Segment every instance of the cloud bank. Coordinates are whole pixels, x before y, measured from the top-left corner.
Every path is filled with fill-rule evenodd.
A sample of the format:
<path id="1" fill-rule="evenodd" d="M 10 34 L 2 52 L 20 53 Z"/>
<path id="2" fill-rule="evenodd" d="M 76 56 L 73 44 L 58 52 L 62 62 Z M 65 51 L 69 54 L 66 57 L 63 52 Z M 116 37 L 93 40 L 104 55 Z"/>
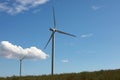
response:
<path id="1" fill-rule="evenodd" d="M 24 11 L 26 11 L 32 8 L 34 8 L 40 5 L 47 3 L 49 0 L 1 0 L 0 3 L 0 10 L 1 12 L 5 12 L 12 15 L 20 13 Z"/>
<path id="2" fill-rule="evenodd" d="M 26 58 L 24 59 L 45 59 L 49 56 L 46 54 L 41 50 L 35 47 L 26 48 L 24 49 L 20 46 L 14 45 L 7 41 L 1 41 L 0 44 L 0 57 L 2 57 L 10 59 L 20 59 L 24 57 Z"/>

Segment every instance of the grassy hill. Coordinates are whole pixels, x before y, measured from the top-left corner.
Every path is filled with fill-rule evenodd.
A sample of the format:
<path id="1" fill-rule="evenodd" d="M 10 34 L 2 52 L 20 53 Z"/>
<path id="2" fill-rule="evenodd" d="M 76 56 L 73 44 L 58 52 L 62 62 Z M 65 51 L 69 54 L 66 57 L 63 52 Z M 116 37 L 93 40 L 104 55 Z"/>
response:
<path id="1" fill-rule="evenodd" d="M 28 76 L 22 77 L 22 79 L 20 79 L 20 78 L 15 76 L 11 77 L 4 78 L 0 78 L 0 80 L 120 80 L 120 69 L 116 69 L 118 70 L 105 70 L 90 72 L 86 72 L 76 73 L 62 74 L 57 74 L 53 77 L 49 75 L 35 76 Z"/>

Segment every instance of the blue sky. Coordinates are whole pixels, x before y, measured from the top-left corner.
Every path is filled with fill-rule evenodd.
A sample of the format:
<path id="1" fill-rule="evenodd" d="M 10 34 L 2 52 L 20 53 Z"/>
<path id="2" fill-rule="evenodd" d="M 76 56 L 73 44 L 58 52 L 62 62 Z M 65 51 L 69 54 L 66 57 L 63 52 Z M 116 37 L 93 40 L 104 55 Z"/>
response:
<path id="1" fill-rule="evenodd" d="M 45 50 L 43 49 L 51 33 L 49 30 L 50 27 L 53 27 L 53 21 L 51 4 L 54 4 L 55 8 L 56 17 L 57 25 L 57 29 L 74 34 L 78 37 L 74 38 L 64 35 L 56 33 L 56 39 L 55 61 L 55 73 L 66 73 L 73 72 L 92 71 L 104 69 L 116 69 L 120 68 L 120 63 L 119 65 L 120 57 L 119 59 L 120 53 L 120 30 L 120 9 L 119 11 L 120 5 L 119 6 L 120 1 L 118 0 L 53 0 L 55 1 L 48 0 L 50 1 L 44 0 L 38 0 L 38 2 L 40 1 L 44 1 L 39 3 L 27 2 L 25 3 L 26 0 L 21 0 L 24 2 L 16 2 L 17 0 L 11 1 L 13 0 L 1 0 L 0 3 L 0 42 L 3 41 L 8 41 L 13 44 L 16 45 L 24 47 L 22 48 L 27 48 L 32 46 L 36 46 L 38 48 L 42 50 L 47 54 L 50 56 L 47 59 L 43 60 L 24 60 L 23 63 L 22 75 L 33 75 L 50 74 L 51 70 L 51 42 Z M 19 75 L 19 61 L 16 59 L 9 59 L 2 57 L 0 57 L 0 76 L 6 76 Z M 16 5 L 11 5 L 14 4 Z"/>

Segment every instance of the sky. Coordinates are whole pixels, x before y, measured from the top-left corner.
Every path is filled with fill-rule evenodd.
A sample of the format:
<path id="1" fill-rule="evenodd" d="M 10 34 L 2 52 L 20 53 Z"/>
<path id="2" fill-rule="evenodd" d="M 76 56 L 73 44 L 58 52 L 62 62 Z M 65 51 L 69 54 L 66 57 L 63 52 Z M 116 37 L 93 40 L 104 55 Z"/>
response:
<path id="1" fill-rule="evenodd" d="M 120 0 L 0 0 L 0 77 L 4 77 L 16 75 L 17 77 L 19 74 L 19 59 L 23 56 L 27 55 L 23 61 L 22 70 L 22 76 L 29 75 L 36 75 L 51 74 L 51 41 L 45 50 L 44 48 L 51 34 L 49 28 L 53 27 L 53 22 L 52 9 L 51 5 L 54 5 L 56 18 L 57 29 L 76 35 L 78 37 L 72 37 L 65 35 L 57 33 L 55 35 L 55 73 L 59 74 L 64 73 L 90 71 L 104 70 L 113 69 L 119 69 L 120 67 L 119 61 L 120 61 L 120 33 L 120 6 Z"/>

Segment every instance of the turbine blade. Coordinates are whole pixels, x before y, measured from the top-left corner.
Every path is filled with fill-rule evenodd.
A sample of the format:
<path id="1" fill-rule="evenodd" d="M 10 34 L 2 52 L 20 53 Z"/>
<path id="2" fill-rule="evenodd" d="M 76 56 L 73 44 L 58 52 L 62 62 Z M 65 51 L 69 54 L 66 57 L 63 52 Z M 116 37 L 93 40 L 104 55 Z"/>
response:
<path id="1" fill-rule="evenodd" d="M 53 31 L 47 43 L 44 48 L 45 50 L 47 46 L 52 38 L 54 34 L 54 33 Z"/>
<path id="2" fill-rule="evenodd" d="M 54 28 L 56 28 L 56 22 L 55 11 L 54 6 L 52 7 L 53 9 L 53 14 L 54 24 Z"/>
<path id="3" fill-rule="evenodd" d="M 26 58 L 25 56 L 21 58 L 18 60 L 22 60 Z"/>
<path id="4" fill-rule="evenodd" d="M 68 36 L 77 37 L 75 35 L 71 34 L 58 30 L 55 31 L 62 34 L 70 35 Z"/>
<path id="5" fill-rule="evenodd" d="M 24 56 L 21 60 L 25 59 L 25 56 Z"/>

